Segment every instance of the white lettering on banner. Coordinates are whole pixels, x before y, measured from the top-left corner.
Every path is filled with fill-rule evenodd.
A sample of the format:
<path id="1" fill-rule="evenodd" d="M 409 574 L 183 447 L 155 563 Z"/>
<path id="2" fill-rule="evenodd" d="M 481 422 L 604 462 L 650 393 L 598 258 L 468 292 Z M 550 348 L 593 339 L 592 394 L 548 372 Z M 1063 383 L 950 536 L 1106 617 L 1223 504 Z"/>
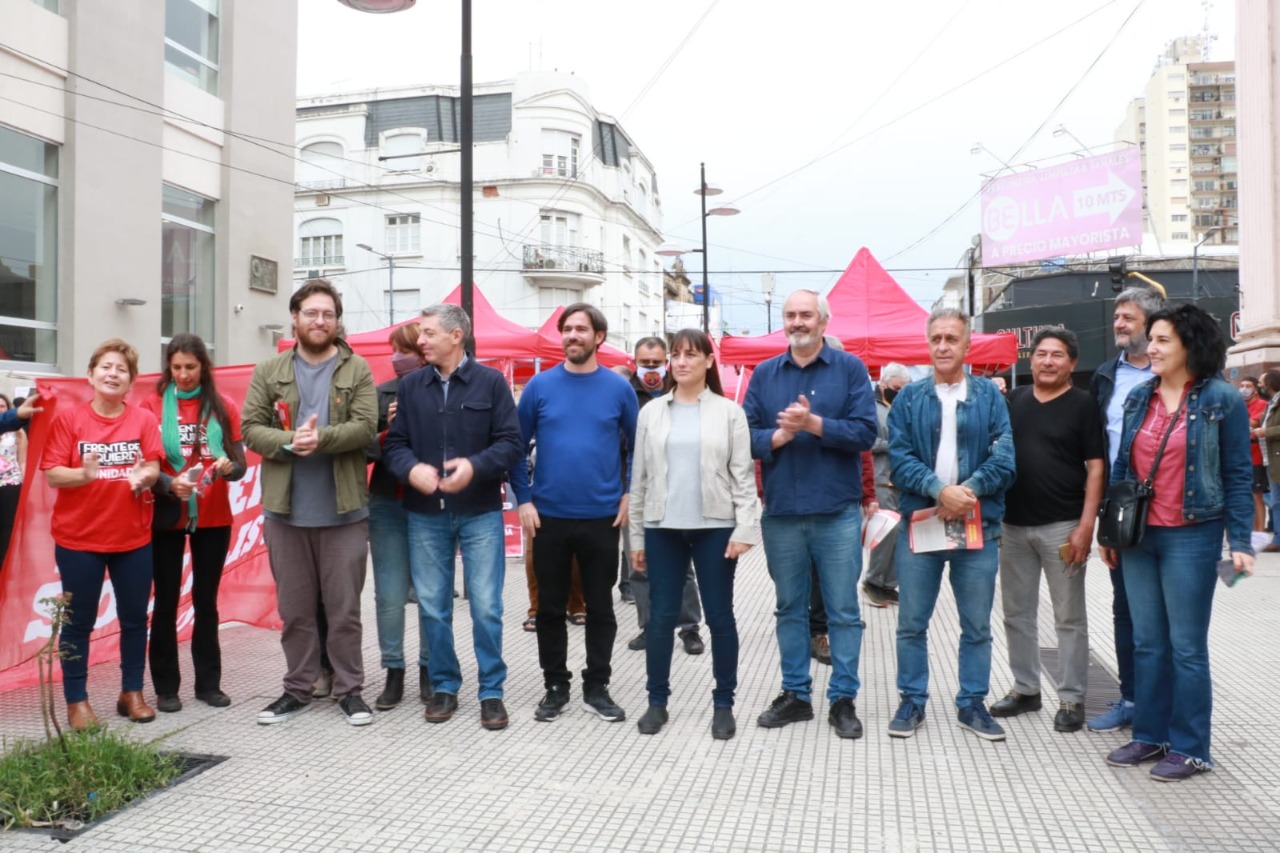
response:
<path id="1" fill-rule="evenodd" d="M 1113 173 L 1109 172 L 1107 183 L 1099 187 L 1093 187 L 1077 190 L 1073 194 L 1073 213 L 1076 218 L 1093 215 L 1105 214 L 1109 215 L 1110 224 L 1114 224 L 1119 215 L 1123 212 L 1135 195 L 1135 190 Z"/>
<path id="2" fill-rule="evenodd" d="M 39 618 L 29 621 L 23 640 L 23 644 L 38 639 L 42 640 L 47 639 L 51 636 L 51 624 L 46 611 L 46 606 L 40 603 L 42 599 L 51 598 L 58 595 L 62 592 L 61 581 L 57 581 L 44 584 L 37 588 L 32 598 L 31 609 Z"/>
<path id="3" fill-rule="evenodd" d="M 229 553 L 226 562 L 231 563 L 250 551 L 261 541 L 262 537 L 263 518 L 260 514 L 249 522 L 242 525 L 239 529 L 236 543 Z"/>
<path id="4" fill-rule="evenodd" d="M 244 475 L 240 480 L 228 483 L 228 487 L 230 508 L 233 515 L 238 515 L 251 508 L 259 505 L 261 498 L 260 465 L 254 465 L 248 467 Z M 246 489 L 250 490 L 247 495 Z"/>
<path id="5" fill-rule="evenodd" d="M 81 459 L 87 454 L 94 453 L 98 454 L 98 462 L 100 466 L 132 466 L 137 458 L 141 457 L 141 441 L 137 439 L 110 443 L 92 442 L 78 442 L 78 448 Z M 100 470 L 99 477 L 103 476 Z"/>
<path id="6" fill-rule="evenodd" d="M 1034 253 L 1042 253 L 1055 254 L 1086 250 L 1089 246 L 1117 241 L 1131 241 L 1132 236 L 1128 228 L 1123 227 L 1114 229 L 1106 229 L 1084 232 L 1080 234 L 1005 245 L 991 248 L 990 256 L 994 258 L 1019 258 Z"/>

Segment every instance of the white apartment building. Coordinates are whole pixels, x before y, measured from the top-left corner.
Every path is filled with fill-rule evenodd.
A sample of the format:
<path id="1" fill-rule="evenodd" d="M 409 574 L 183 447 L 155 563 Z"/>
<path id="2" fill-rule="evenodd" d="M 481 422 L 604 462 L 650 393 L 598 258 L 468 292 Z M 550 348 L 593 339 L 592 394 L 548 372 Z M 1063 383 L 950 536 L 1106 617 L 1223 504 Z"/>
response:
<path id="1" fill-rule="evenodd" d="M 1153 253 L 1168 255 L 1190 254 L 1192 246 L 1206 237 L 1205 245 L 1237 245 L 1239 241 L 1237 192 L 1236 97 L 1234 62 L 1202 62 L 1203 37 L 1177 39 L 1170 44 L 1147 84 L 1143 96 L 1132 100 L 1116 133 L 1116 140 L 1140 145 L 1142 153 L 1145 209 L 1144 231 L 1154 240 Z"/>
<path id="2" fill-rule="evenodd" d="M 260 325 L 288 322 L 290 213 L 295 155 L 292 146 L 297 0 L 250 3 L 221 0 L 132 0 L 128 3 L 63 0 L 0 0 L 0 367 L 21 374 L 83 374 L 95 345 L 112 335 L 126 338 L 140 350 L 142 371 L 158 371 L 164 343 L 177 332 L 194 331 L 211 343 L 219 364 L 253 363 L 272 350 L 272 335 Z"/>
<path id="3" fill-rule="evenodd" d="M 615 120 L 592 107 L 586 82 L 574 75 L 528 71 L 507 82 L 474 85 L 474 278 L 476 286 L 502 315 L 534 329 L 558 306 L 584 300 L 601 308 L 609 322 L 609 342 L 629 350 L 638 338 L 663 331 L 663 273 L 654 251 L 661 243 L 661 207 L 654 168 Z M 342 289 L 348 332 L 372 330 L 415 316 L 423 306 L 441 300 L 460 283 L 460 157 L 458 151 L 459 92 L 456 86 L 419 86 L 301 98 L 297 102 L 296 143 L 301 153 L 295 203 L 294 280 L 326 276 Z"/>

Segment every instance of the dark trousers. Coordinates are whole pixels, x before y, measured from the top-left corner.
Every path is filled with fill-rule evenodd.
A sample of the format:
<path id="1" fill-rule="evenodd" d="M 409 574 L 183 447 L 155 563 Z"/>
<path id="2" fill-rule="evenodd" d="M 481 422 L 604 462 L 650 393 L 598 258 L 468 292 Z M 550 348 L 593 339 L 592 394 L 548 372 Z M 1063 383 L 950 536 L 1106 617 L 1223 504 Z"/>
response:
<path id="1" fill-rule="evenodd" d="M 828 634 L 828 620 L 816 564 L 810 566 L 811 583 L 809 615 L 810 638 Z"/>
<path id="2" fill-rule="evenodd" d="M 567 685 L 572 679 L 567 666 L 567 637 L 566 612 L 573 560 L 575 556 L 579 566 L 587 615 L 585 630 L 586 668 L 582 674 L 584 686 L 606 686 L 611 678 L 611 659 L 617 628 L 613 607 L 612 590 L 617 574 L 618 528 L 612 526 L 613 516 L 593 519 L 569 519 L 542 516 L 533 551 L 534 567 L 538 585 L 537 636 L 540 662 L 547 688 L 555 684 Z"/>
<path id="3" fill-rule="evenodd" d="M 1114 632 L 1118 674 L 1122 699 L 1132 702 L 1135 696 L 1135 652 L 1134 629 L 1124 579 L 1122 562 L 1118 558 L 1116 567 L 1108 572 L 1113 586 L 1113 610 Z"/>
<path id="4" fill-rule="evenodd" d="M 116 614 L 119 622 L 121 660 L 122 692 L 139 691 L 143 688 L 147 638 L 147 609 L 152 583 L 151 544 L 125 552 L 107 553 L 80 551 L 55 546 L 55 557 L 64 593 L 71 593 L 69 621 L 64 625 L 60 636 L 59 649 L 62 659 L 64 699 L 69 703 L 87 700 L 87 673 L 90 649 L 89 638 L 97 619 L 105 576 L 110 575 Z"/>
<path id="5" fill-rule="evenodd" d="M 692 559 L 710 636 L 714 680 L 713 705 L 719 707 L 733 707 L 737 682 L 739 640 L 733 608 L 733 585 L 737 561 L 724 558 L 732 528 L 718 528 L 689 530 L 646 528 L 645 547 L 652 607 L 646 650 L 649 704 L 666 706 L 670 695 L 670 675 L 675 629 L 685 586 L 687 566 Z"/>
<path id="6" fill-rule="evenodd" d="M 196 694 L 204 694 L 219 690 L 222 670 L 219 637 L 218 593 L 231 535 L 230 525 L 198 529 L 190 534 L 183 529 L 154 533 L 152 545 L 152 559 L 155 597 L 150 638 L 149 661 L 154 689 L 158 696 L 175 696 L 181 686 L 177 634 L 177 613 L 182 590 L 183 558 L 189 535 L 192 567 L 191 597 L 194 619 L 191 647 Z"/>
<path id="7" fill-rule="evenodd" d="M 3 563 L 8 551 L 21 493 L 22 485 L 6 485 L 0 487 L 0 569 L 4 568 Z"/>

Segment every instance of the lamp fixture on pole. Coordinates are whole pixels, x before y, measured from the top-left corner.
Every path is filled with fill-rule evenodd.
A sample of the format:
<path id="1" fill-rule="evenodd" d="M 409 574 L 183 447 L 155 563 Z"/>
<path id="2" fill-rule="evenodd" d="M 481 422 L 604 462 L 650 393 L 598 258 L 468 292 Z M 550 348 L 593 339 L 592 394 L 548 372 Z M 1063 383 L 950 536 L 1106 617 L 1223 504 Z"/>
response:
<path id="1" fill-rule="evenodd" d="M 1198 303 L 1200 297 L 1200 293 L 1198 283 L 1198 255 L 1200 247 L 1214 234 L 1222 230 L 1222 226 L 1213 226 L 1206 230 L 1202 238 L 1193 246 L 1193 260 L 1191 290 L 1191 294 L 1193 303 Z"/>
<path id="2" fill-rule="evenodd" d="M 364 250 L 384 259 L 388 264 L 389 279 L 388 284 L 388 324 L 392 326 L 395 322 L 394 301 L 394 279 L 395 261 L 394 256 L 377 251 L 367 244 L 361 243 L 356 243 L 357 248 Z"/>
<path id="3" fill-rule="evenodd" d="M 473 134 L 473 96 L 471 40 L 472 0 L 461 0 L 461 36 L 459 122 L 459 146 L 461 150 L 460 177 L 460 266 L 461 280 L 460 285 L 461 307 L 471 321 L 473 335 L 466 343 L 467 350 L 475 355 L 474 288 L 474 194 L 473 167 L 474 157 Z M 413 7 L 417 0 L 338 0 L 344 5 L 361 12 L 386 13 L 402 11 Z"/>
<path id="4" fill-rule="evenodd" d="M 740 210 L 730 205 L 723 205 L 707 210 L 706 197 L 722 194 L 723 190 L 717 186 L 707 183 L 706 176 L 705 163 L 700 163 L 700 187 L 693 192 L 701 197 L 701 233 L 702 245 L 701 249 L 682 249 L 671 247 L 661 247 L 654 253 L 663 256 L 678 256 L 688 253 L 700 253 L 702 257 L 702 267 L 703 331 L 710 337 L 710 292 L 708 278 L 707 247 L 707 216 L 729 216 L 739 214 Z"/>

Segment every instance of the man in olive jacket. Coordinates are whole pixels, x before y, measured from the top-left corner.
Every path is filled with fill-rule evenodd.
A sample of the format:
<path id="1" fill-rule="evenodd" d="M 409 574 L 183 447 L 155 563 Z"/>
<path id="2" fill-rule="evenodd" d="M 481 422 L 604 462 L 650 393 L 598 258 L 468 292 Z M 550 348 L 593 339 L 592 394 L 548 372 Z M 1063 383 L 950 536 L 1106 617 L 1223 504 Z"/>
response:
<path id="1" fill-rule="evenodd" d="M 259 724 L 280 723 L 308 707 L 320 668 L 321 640 L 317 625 L 317 608 L 322 600 L 328 627 L 326 646 L 334 668 L 333 695 L 350 725 L 372 723 L 372 713 L 361 697 L 363 674 L 360 602 L 366 569 L 368 534 L 367 468 L 364 450 L 377 431 L 376 389 L 368 364 L 341 339 L 342 298 L 328 281 L 314 278 L 292 295 L 290 308 L 296 341 L 294 348 L 261 362 L 254 370 L 241 417 L 245 444 L 262 456 L 261 474 L 264 530 L 283 626 L 281 641 L 287 665 L 282 696 L 258 714 Z"/>

